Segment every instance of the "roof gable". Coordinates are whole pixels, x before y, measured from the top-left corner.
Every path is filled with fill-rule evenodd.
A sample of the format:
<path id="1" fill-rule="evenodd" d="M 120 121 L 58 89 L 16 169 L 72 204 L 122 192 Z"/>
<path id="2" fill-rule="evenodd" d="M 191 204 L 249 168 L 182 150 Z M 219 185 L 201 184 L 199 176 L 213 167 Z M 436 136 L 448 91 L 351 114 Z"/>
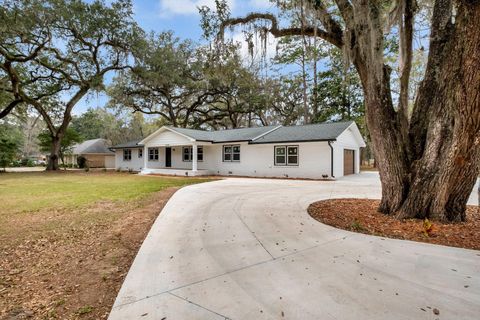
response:
<path id="1" fill-rule="evenodd" d="M 361 147 L 365 147 L 366 145 L 362 135 L 355 122 L 352 122 L 352 124 L 338 136 L 338 140 L 343 142 L 344 139 L 348 139 L 348 135 L 353 138 L 356 143 L 357 144 Z"/>
<path id="2" fill-rule="evenodd" d="M 159 135 L 165 132 L 170 132 L 175 134 L 184 139 L 190 140 L 191 141 L 195 141 L 196 139 L 178 131 L 173 129 L 178 129 L 168 126 L 162 126 L 162 127 L 140 141 L 138 143 L 139 145 L 143 145 L 150 141 L 159 137 Z"/>

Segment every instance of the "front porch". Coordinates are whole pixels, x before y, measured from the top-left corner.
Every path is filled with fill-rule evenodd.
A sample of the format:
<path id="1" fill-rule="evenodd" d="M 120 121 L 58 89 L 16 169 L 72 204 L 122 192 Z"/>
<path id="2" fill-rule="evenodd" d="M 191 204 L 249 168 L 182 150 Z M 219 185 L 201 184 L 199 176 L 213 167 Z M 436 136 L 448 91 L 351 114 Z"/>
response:
<path id="1" fill-rule="evenodd" d="M 152 174 L 166 175 L 183 176 L 203 176 L 213 174 L 208 169 L 204 160 L 204 151 L 205 145 L 199 145 L 195 142 L 183 143 L 172 143 L 170 140 L 168 144 L 159 143 L 159 141 L 153 141 L 144 145 L 143 152 L 143 168 L 140 173 L 145 175 Z"/>

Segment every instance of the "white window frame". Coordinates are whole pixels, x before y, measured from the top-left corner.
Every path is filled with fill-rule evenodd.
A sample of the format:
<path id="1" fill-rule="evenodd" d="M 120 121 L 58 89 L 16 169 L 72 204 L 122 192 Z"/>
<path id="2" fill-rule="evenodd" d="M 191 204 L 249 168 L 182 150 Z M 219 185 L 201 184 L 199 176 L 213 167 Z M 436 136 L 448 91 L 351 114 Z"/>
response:
<path id="1" fill-rule="evenodd" d="M 131 161 L 132 150 L 130 149 L 123 149 L 123 161 Z"/>
<path id="2" fill-rule="evenodd" d="M 279 146 L 274 146 L 274 165 L 277 166 L 299 166 L 299 146 L 297 145 L 277 145 Z M 284 155 L 278 155 L 285 157 L 285 162 L 281 163 L 277 162 L 277 149 L 284 149 L 285 151 Z M 296 163 L 291 163 L 289 160 L 289 156 L 296 157 L 297 160 Z M 294 155 L 289 155 L 289 150 L 291 149 L 296 149 L 296 154 Z"/>
<path id="3" fill-rule="evenodd" d="M 143 158 L 143 149 L 138 149 L 138 158 Z"/>
<path id="4" fill-rule="evenodd" d="M 148 148 L 148 160 L 151 161 L 159 161 L 159 152 L 158 148 Z"/>
<path id="5" fill-rule="evenodd" d="M 241 145 L 237 144 L 233 145 L 223 145 L 222 152 L 222 158 L 223 162 L 240 162 L 241 158 Z M 230 159 L 228 161 L 225 156 L 226 155 L 228 155 L 226 154 L 230 155 Z M 238 153 L 238 160 L 234 160 L 234 155 L 237 155 Z M 226 148 L 231 148 L 231 150 L 230 152 L 226 152 Z M 234 152 L 234 148 L 237 148 L 238 146 L 238 152 Z"/>
<path id="6" fill-rule="evenodd" d="M 286 157 L 287 150 L 286 146 L 274 146 L 274 165 L 277 166 L 286 166 L 287 162 L 287 155 Z M 277 160 L 277 156 L 282 157 L 284 157 L 284 162 L 278 162 Z M 280 149 L 284 149 L 284 154 L 277 155 L 277 150 L 279 150 Z"/>
<path id="7" fill-rule="evenodd" d="M 182 148 L 182 158 L 183 162 L 192 162 L 193 156 L 193 147 L 188 147 L 186 146 Z M 203 162 L 203 147 L 199 146 L 197 148 L 197 161 L 199 162 Z M 188 158 L 186 161 L 185 156 L 187 154 L 188 154 Z"/>

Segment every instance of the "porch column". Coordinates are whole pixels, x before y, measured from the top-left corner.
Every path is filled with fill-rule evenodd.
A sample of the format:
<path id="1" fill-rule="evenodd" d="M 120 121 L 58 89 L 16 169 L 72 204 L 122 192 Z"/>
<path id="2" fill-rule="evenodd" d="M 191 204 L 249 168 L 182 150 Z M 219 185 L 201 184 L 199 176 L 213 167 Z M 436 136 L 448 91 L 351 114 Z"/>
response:
<path id="1" fill-rule="evenodd" d="M 196 144 L 192 144 L 192 171 L 195 172 L 197 171 L 197 146 Z"/>
<path id="2" fill-rule="evenodd" d="M 147 169 L 148 157 L 149 156 L 148 153 L 148 149 L 145 145 L 143 148 L 143 168 L 144 170 Z"/>

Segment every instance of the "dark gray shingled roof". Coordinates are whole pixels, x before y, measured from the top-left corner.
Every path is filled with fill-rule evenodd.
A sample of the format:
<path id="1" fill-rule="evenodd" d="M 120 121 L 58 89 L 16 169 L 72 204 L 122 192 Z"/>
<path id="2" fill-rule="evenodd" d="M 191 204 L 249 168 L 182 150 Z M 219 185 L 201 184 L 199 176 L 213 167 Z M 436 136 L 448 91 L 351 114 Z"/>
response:
<path id="1" fill-rule="evenodd" d="M 293 142 L 312 141 L 319 141 L 334 140 L 354 122 L 350 121 L 348 122 L 326 123 L 295 126 L 270 126 L 224 130 L 212 131 L 189 129 L 168 126 L 169 129 L 189 137 L 198 141 L 206 141 L 216 143 L 247 141 L 252 144 Z M 136 140 L 114 146 L 110 149 L 133 148 L 142 146 L 138 144 L 141 140 Z"/>
<path id="2" fill-rule="evenodd" d="M 130 148 L 140 147 L 141 145 L 137 144 L 144 139 L 136 139 L 138 140 L 134 140 L 124 143 L 118 144 L 114 146 L 111 147 L 111 149 L 115 149 Z"/>
<path id="3" fill-rule="evenodd" d="M 297 126 L 289 126 L 281 127 L 251 142 L 253 144 L 272 143 L 304 141 L 321 141 L 334 140 L 354 122 L 350 121 L 348 122 L 326 123 Z"/>
<path id="4" fill-rule="evenodd" d="M 109 149 L 109 143 L 107 140 L 103 139 L 94 139 L 90 140 L 87 140 L 81 143 L 74 146 L 73 149 L 73 154 L 110 154 L 114 153 Z"/>
<path id="5" fill-rule="evenodd" d="M 265 126 L 263 127 L 244 128 L 238 129 L 233 129 L 213 131 L 198 130 L 181 128 L 169 127 L 170 129 L 180 133 L 188 136 L 196 140 L 215 142 L 223 142 L 249 141 L 273 129 L 277 126 Z"/>

